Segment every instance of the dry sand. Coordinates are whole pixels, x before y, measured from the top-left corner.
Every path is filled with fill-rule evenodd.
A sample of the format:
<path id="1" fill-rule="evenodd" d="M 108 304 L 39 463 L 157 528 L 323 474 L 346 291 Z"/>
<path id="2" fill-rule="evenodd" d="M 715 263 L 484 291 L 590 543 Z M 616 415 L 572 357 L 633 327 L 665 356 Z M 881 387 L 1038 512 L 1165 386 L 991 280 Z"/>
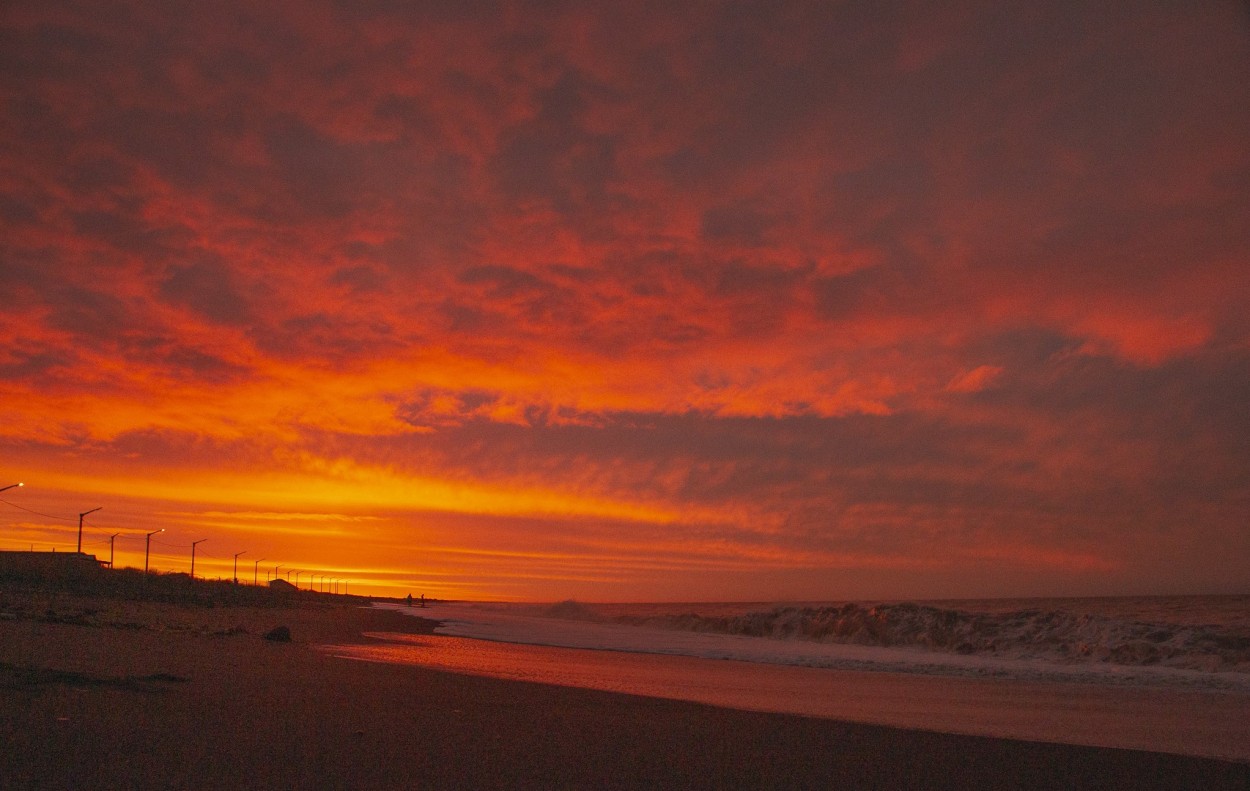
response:
<path id="1" fill-rule="evenodd" d="M 0 593 L 0 788 L 181 788 L 435 789 L 544 788 L 1009 788 L 1250 789 L 1250 765 L 1160 754 L 931 733 L 808 718 L 727 710 L 696 704 L 450 674 L 415 667 L 363 663 L 323 655 L 311 646 L 364 640 L 361 632 L 427 632 L 430 624 L 397 613 L 351 607 L 266 609 L 198 607 Z M 277 624 L 291 627 L 293 643 L 272 643 L 261 636 Z"/>

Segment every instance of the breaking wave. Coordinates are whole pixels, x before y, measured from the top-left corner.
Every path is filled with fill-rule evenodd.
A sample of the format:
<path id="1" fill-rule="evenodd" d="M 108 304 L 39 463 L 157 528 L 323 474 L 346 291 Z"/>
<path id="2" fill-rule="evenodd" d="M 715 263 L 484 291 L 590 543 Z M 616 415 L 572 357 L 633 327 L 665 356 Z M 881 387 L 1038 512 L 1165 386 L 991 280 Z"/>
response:
<path id="1" fill-rule="evenodd" d="M 603 617 L 590 606 L 567 600 L 551 607 L 546 614 L 560 619 L 601 621 L 678 630 L 791 640 L 871 646 L 912 648 L 959 654 L 1074 663 L 1094 662 L 1130 666 L 1155 665 L 1193 670 L 1250 673 L 1250 631 L 1233 627 L 1140 622 L 1095 615 L 1036 609 L 999 613 L 983 613 L 908 603 L 816 607 L 780 606 L 770 610 L 730 616 L 710 616 L 697 613 Z"/>

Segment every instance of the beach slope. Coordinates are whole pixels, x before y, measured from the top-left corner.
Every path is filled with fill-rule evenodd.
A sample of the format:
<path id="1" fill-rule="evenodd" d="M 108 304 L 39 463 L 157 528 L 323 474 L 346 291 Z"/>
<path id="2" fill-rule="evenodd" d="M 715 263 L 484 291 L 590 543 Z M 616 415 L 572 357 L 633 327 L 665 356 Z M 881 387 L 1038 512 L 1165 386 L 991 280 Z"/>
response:
<path id="1" fill-rule="evenodd" d="M 1233 789 L 1250 787 L 1250 765 L 1172 755 L 933 733 L 783 715 L 728 710 L 698 704 L 444 673 L 416 667 L 358 662 L 325 655 L 312 646 L 364 640 L 362 632 L 428 632 L 432 623 L 381 610 L 354 607 L 211 608 L 152 603 L 102 602 L 63 596 L 36 601 L 9 594 L 0 600 L 0 784 L 7 788 L 556 788 L 1016 788 Z M 267 641 L 263 635 L 279 624 L 290 628 L 292 642 Z"/>

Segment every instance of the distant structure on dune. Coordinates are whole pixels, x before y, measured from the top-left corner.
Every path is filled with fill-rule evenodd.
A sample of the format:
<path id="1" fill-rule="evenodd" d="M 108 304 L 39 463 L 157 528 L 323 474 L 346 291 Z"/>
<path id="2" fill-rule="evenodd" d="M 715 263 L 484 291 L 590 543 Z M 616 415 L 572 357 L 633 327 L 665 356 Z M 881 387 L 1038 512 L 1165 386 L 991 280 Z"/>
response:
<path id="1" fill-rule="evenodd" d="M 46 581 L 50 582 L 80 580 L 97 575 L 108 565 L 107 561 L 98 560 L 94 555 L 75 552 L 0 551 L 0 578 Z"/>

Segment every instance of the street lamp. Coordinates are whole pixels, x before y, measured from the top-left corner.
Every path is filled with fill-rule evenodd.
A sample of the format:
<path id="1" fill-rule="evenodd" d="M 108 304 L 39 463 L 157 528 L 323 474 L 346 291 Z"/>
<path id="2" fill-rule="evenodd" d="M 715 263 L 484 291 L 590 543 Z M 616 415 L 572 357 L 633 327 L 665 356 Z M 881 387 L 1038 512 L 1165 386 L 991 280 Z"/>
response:
<path id="1" fill-rule="evenodd" d="M 110 543 L 110 555 L 109 568 L 112 569 L 114 568 L 114 539 L 121 534 L 117 533 L 112 535 L 109 539 Z"/>
<path id="2" fill-rule="evenodd" d="M 149 568 L 149 563 L 150 545 L 151 537 L 156 534 L 165 532 L 164 528 L 146 534 L 145 549 L 145 565 L 144 570 L 147 575 Z"/>
<path id="3" fill-rule="evenodd" d="M 84 517 L 99 510 L 102 510 L 102 507 L 98 507 L 79 514 L 78 535 L 77 553 L 81 554 L 82 539 L 83 521 Z"/>
<path id="4" fill-rule="evenodd" d="M 290 576 L 293 572 L 298 570 L 293 569 L 289 569 L 286 576 L 287 581 L 289 582 L 290 578 Z"/>
<path id="5" fill-rule="evenodd" d="M 258 586 L 258 569 L 259 563 L 266 559 L 262 558 L 255 561 L 254 568 L 254 586 Z"/>
<path id="6" fill-rule="evenodd" d="M 10 485 L 0 488 L 0 492 L 6 491 L 6 490 L 19 487 L 23 487 L 25 484 L 20 482 L 15 484 Z"/>
<path id="7" fill-rule="evenodd" d="M 278 576 L 278 571 L 281 567 L 281 563 L 280 565 L 275 566 L 273 574 L 273 579 L 277 580 Z"/>
<path id="8" fill-rule="evenodd" d="M 237 568 L 237 564 L 238 558 L 241 554 L 245 554 L 247 551 L 243 551 L 234 554 L 234 570 L 233 579 L 235 584 L 238 585 Z"/>
<path id="9" fill-rule="evenodd" d="M 192 542 L 191 567 L 190 575 L 193 580 L 194 578 L 196 546 L 196 545 L 203 542 L 208 539 L 202 539 L 197 541 Z"/>
<path id="10" fill-rule="evenodd" d="M 295 585 L 298 590 L 299 583 L 299 579 L 300 575 L 305 572 L 302 570 L 298 570 L 300 571 L 296 571 Z"/>

